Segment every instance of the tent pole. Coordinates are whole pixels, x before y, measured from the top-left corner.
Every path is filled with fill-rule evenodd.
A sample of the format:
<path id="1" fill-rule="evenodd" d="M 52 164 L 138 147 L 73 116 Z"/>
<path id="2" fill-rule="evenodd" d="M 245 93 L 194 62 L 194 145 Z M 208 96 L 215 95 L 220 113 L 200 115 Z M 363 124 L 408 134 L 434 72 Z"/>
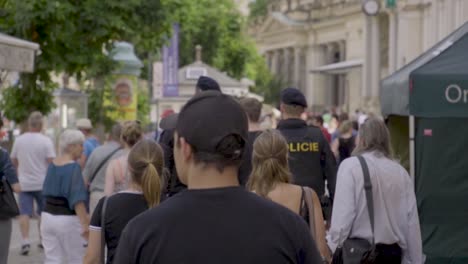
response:
<path id="1" fill-rule="evenodd" d="M 415 182 L 415 118 L 412 114 L 409 118 L 409 125 L 410 153 L 410 175 L 413 181 L 413 185 Z"/>

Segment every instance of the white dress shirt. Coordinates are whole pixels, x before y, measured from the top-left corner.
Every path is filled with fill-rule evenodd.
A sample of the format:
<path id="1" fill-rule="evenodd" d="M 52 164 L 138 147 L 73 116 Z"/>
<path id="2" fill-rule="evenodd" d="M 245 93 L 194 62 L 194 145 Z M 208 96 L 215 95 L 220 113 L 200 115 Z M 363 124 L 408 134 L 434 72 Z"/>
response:
<path id="1" fill-rule="evenodd" d="M 422 243 L 416 201 L 413 184 L 406 170 L 396 162 L 374 152 L 370 152 L 363 155 L 368 165 L 372 184 L 374 208 L 375 243 L 391 244 L 396 243 L 403 249 L 403 264 L 423 264 Z M 331 226 L 327 239 L 333 253 L 338 246 L 348 238 L 362 238 L 372 242 L 372 233 L 365 194 L 363 173 L 359 160 L 354 156 L 342 162 L 338 171 Z"/>

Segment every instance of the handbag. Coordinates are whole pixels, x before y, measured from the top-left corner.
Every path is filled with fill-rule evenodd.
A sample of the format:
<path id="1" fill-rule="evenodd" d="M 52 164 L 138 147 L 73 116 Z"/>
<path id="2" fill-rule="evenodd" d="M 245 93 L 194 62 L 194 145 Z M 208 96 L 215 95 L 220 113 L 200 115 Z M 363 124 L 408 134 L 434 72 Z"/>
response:
<path id="1" fill-rule="evenodd" d="M 371 243 L 365 239 L 359 238 L 347 238 L 344 242 L 335 252 L 332 263 L 335 264 L 351 264 L 370 263 L 374 263 L 368 258 L 374 255 L 375 250 L 374 229 L 374 210 L 373 205 L 372 184 L 370 179 L 369 170 L 367 164 L 365 160 L 361 155 L 356 158 L 358 158 L 362 168 L 364 177 L 364 186 L 365 192 L 372 233 L 373 238 Z"/>
<path id="2" fill-rule="evenodd" d="M 19 211 L 17 203 L 13 193 L 12 187 L 6 179 L 4 176 L 0 182 L 0 219 L 3 220 L 7 220 L 15 217 L 19 215 Z"/>

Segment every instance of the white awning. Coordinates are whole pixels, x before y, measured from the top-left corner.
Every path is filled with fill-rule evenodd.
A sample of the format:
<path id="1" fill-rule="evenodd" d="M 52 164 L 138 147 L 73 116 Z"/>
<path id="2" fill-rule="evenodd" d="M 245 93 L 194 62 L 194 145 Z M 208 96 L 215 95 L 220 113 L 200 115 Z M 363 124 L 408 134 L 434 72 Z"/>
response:
<path id="1" fill-rule="evenodd" d="M 31 72 L 34 70 L 34 66 L 35 52 L 39 49 L 39 45 L 35 43 L 23 40 L 0 33 L 0 69 L 7 70 L 23 72 Z"/>
<path id="2" fill-rule="evenodd" d="M 355 59 L 357 60 L 352 60 L 339 62 L 321 66 L 311 70 L 310 72 L 312 73 L 333 74 L 342 74 L 347 73 L 350 69 L 358 67 L 361 67 L 363 63 L 363 60 L 359 59 Z"/>

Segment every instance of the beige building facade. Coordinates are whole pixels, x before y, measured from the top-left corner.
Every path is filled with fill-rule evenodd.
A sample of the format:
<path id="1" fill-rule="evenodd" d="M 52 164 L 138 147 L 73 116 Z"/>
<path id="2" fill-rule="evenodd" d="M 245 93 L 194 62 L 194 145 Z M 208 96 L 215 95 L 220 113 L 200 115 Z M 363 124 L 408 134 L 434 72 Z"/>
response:
<path id="1" fill-rule="evenodd" d="M 396 7 L 387 6 L 387 0 L 380 0 L 380 12 L 375 16 L 367 16 L 362 9 L 363 0 L 271 0 L 268 16 L 257 21 L 249 29 L 273 74 L 281 77 L 285 85 L 298 87 L 305 93 L 313 111 L 320 111 L 329 107 L 338 107 L 345 111 L 351 112 L 358 108 L 379 113 L 379 84 L 381 79 L 389 75 L 414 59 L 468 20 L 468 0 L 396 0 Z"/>

